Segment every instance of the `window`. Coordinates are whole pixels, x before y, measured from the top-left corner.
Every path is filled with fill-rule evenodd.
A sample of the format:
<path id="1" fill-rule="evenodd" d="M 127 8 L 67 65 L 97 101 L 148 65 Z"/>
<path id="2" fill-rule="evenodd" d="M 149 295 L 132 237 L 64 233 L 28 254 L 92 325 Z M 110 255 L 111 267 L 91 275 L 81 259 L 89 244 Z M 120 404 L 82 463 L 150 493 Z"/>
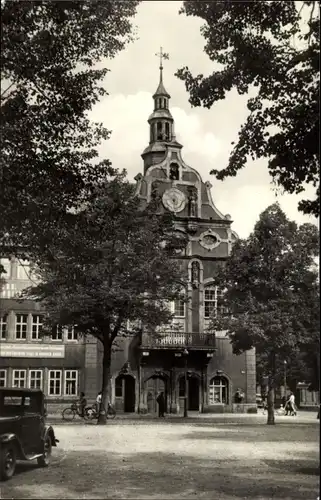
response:
<path id="1" fill-rule="evenodd" d="M 53 328 L 53 331 L 51 336 L 51 340 L 56 341 L 62 341 L 63 339 L 63 330 L 61 325 L 55 325 L 57 326 Z"/>
<path id="2" fill-rule="evenodd" d="M 4 272 L 2 273 L 0 273 L 2 278 L 7 279 L 9 279 L 11 276 L 11 263 L 10 259 L 4 258 L 2 259 L 0 259 L 0 263 L 2 266 L 4 270 Z"/>
<path id="3" fill-rule="evenodd" d="M 7 373 L 6 370 L 2 369 L 0 371 L 0 387 L 6 387 L 6 382 L 7 376 L 6 378 Z"/>
<path id="4" fill-rule="evenodd" d="M 170 130 L 169 123 L 166 122 L 165 125 L 165 132 L 166 140 L 170 140 Z"/>
<path id="5" fill-rule="evenodd" d="M 32 389 L 42 389 L 42 370 L 30 370 L 29 373 L 29 388 Z"/>
<path id="6" fill-rule="evenodd" d="M 13 387 L 20 388 L 25 388 L 26 386 L 26 370 L 13 370 Z"/>
<path id="7" fill-rule="evenodd" d="M 6 337 L 7 329 L 7 317 L 6 315 L 4 316 L 0 316 L 0 340 L 2 339 L 3 341 Z"/>
<path id="8" fill-rule="evenodd" d="M 115 396 L 118 397 L 122 397 L 123 395 L 123 377 L 119 376 L 118 376 L 115 381 Z"/>
<path id="9" fill-rule="evenodd" d="M 26 340 L 27 332 L 27 320 L 28 316 L 26 315 L 18 314 L 16 317 L 16 339 L 19 340 Z"/>
<path id="10" fill-rule="evenodd" d="M 32 332 L 31 336 L 32 340 L 39 340 L 42 328 L 42 316 L 38 315 L 33 315 L 32 318 Z"/>
<path id="11" fill-rule="evenodd" d="M 211 379 L 209 387 L 209 404 L 227 404 L 228 402 L 228 383 L 225 377 L 218 376 Z"/>
<path id="12" fill-rule="evenodd" d="M 73 326 L 69 326 L 68 328 L 67 326 L 67 340 L 70 341 L 76 341 L 78 340 L 78 336 L 76 332 L 75 333 L 74 328 Z"/>
<path id="13" fill-rule="evenodd" d="M 157 122 L 157 140 L 161 140 L 163 139 L 162 128 L 162 124 L 161 122 Z"/>
<path id="14" fill-rule="evenodd" d="M 177 317 L 185 317 L 185 304 L 184 300 L 180 299 L 175 301 L 174 302 L 174 316 Z"/>
<path id="15" fill-rule="evenodd" d="M 222 298 L 222 289 L 218 287 L 209 287 L 205 288 L 204 299 L 204 317 L 209 318 L 214 315 L 215 316 L 219 313 L 217 312 L 223 313 L 224 309 L 219 303 Z"/>
<path id="16" fill-rule="evenodd" d="M 51 396 L 60 396 L 61 394 L 61 388 L 62 374 L 61 370 L 50 370 L 49 372 L 48 387 L 48 395 Z"/>
<path id="17" fill-rule="evenodd" d="M 64 394 L 67 395 L 72 396 L 76 396 L 78 393 L 78 371 L 76 370 L 65 370 L 65 385 Z"/>
<path id="18" fill-rule="evenodd" d="M 179 168 L 178 164 L 174 163 L 171 163 L 170 167 L 169 178 L 172 180 L 179 180 Z"/>
<path id="19" fill-rule="evenodd" d="M 30 265 L 28 261 L 19 260 L 18 262 L 17 271 L 17 279 L 26 280 L 30 280 Z"/>

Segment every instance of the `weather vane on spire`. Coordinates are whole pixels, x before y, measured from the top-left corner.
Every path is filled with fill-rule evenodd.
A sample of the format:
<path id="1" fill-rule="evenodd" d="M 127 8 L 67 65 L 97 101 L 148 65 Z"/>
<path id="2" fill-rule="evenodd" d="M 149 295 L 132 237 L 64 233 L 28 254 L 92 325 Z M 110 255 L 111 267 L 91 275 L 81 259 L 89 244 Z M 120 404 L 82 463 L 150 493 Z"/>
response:
<path id="1" fill-rule="evenodd" d="M 163 59 L 166 60 L 170 59 L 169 58 L 169 54 L 163 52 L 163 48 L 161 46 L 160 48 L 160 52 L 155 54 L 156 56 L 160 58 L 160 70 L 164 69 L 163 68 Z"/>

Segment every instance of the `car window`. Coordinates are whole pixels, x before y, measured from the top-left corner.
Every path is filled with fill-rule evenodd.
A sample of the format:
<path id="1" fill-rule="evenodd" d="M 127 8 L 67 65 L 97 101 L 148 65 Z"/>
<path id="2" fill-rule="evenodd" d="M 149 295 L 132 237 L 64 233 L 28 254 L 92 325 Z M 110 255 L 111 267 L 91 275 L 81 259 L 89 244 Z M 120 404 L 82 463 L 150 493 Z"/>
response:
<path id="1" fill-rule="evenodd" d="M 37 398 L 35 397 L 25 397 L 24 404 L 24 409 L 26 413 L 36 413 L 40 411 L 39 402 Z"/>
<path id="2" fill-rule="evenodd" d="M 5 395 L 2 400 L 1 409 L 1 414 L 8 416 L 21 415 L 23 411 L 23 400 L 22 396 L 15 396 Z"/>
<path id="3" fill-rule="evenodd" d="M 18 397 L 9 396 L 5 396 L 4 399 L 4 406 L 22 406 L 22 396 Z"/>

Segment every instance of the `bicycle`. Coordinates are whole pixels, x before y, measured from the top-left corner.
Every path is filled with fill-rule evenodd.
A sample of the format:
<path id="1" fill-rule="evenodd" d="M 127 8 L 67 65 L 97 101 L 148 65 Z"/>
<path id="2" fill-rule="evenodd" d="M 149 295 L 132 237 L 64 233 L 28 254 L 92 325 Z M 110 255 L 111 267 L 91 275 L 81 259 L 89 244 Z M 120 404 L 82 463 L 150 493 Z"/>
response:
<path id="1" fill-rule="evenodd" d="M 75 419 L 76 415 L 77 415 L 82 418 L 87 419 L 86 408 L 84 410 L 84 414 L 81 413 L 81 407 L 80 405 L 76 403 L 72 403 L 70 407 L 65 408 L 62 412 L 62 416 L 63 420 L 70 421 Z"/>
<path id="2" fill-rule="evenodd" d="M 99 415 L 99 413 L 97 403 L 95 403 L 90 407 L 86 407 L 85 410 L 86 418 L 90 419 L 88 420 L 98 419 Z M 114 419 L 116 415 L 116 411 L 110 403 L 108 403 L 108 407 L 106 412 L 106 417 L 109 419 Z"/>

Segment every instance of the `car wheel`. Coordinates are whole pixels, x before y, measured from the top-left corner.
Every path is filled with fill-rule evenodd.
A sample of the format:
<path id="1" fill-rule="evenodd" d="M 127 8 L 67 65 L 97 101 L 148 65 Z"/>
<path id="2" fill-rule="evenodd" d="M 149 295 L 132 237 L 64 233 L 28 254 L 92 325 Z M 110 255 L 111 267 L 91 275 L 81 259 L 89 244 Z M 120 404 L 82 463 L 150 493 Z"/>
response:
<path id="1" fill-rule="evenodd" d="M 6 444 L 1 446 L 0 453 L 0 476 L 1 480 L 8 480 L 14 475 L 16 466 L 16 450 L 14 444 Z"/>
<path id="2" fill-rule="evenodd" d="M 42 467 L 46 467 L 49 466 L 51 456 L 52 448 L 52 444 L 51 439 L 49 435 L 47 435 L 45 439 L 44 446 L 44 451 L 42 456 L 37 459 L 38 465 Z"/>

